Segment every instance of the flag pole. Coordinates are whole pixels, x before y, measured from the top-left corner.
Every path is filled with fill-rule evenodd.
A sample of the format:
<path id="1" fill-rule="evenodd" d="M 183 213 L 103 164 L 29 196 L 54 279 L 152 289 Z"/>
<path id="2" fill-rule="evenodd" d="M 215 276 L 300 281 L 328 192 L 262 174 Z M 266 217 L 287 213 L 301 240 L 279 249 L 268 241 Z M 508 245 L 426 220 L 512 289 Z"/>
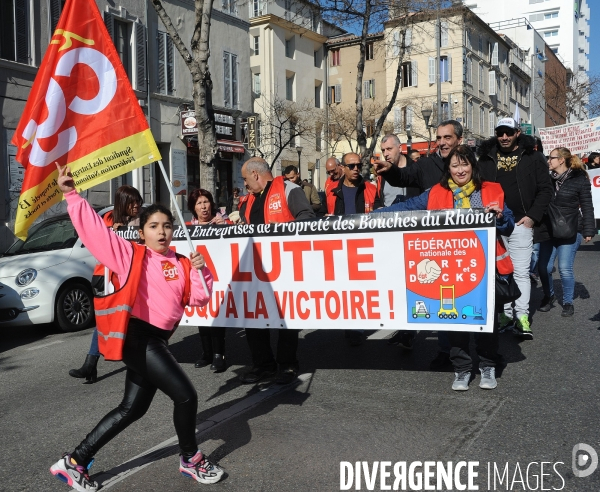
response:
<path id="1" fill-rule="evenodd" d="M 177 217 L 180 222 L 190 249 L 190 251 L 194 251 L 193 245 L 190 237 L 189 232 L 185 223 L 180 209 L 178 205 L 169 180 L 163 165 L 162 160 L 159 160 L 158 163 L 166 184 L 169 191 L 172 203 L 176 211 Z M 199 274 L 200 279 L 203 287 L 207 296 L 211 296 L 203 275 Z"/>

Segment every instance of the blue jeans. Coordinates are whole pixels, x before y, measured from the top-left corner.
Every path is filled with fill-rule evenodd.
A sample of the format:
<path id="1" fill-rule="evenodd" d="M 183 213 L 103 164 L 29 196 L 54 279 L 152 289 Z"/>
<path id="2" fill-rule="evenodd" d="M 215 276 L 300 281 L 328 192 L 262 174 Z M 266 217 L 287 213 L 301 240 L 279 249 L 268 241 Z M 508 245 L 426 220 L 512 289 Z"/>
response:
<path id="1" fill-rule="evenodd" d="M 530 274 L 538 274 L 538 265 L 539 257 L 540 243 L 535 243 L 534 245 L 533 243 L 533 248 L 531 260 L 530 265 Z"/>
<path id="2" fill-rule="evenodd" d="M 549 297 L 554 295 L 554 291 L 552 277 L 552 271 L 555 258 L 558 257 L 558 268 L 561 279 L 563 294 L 563 304 L 572 304 L 573 300 L 575 281 L 573 271 L 574 260 L 576 252 L 582 241 L 582 236 L 579 232 L 576 236 L 568 239 L 551 239 L 540 244 L 539 263 L 539 274 L 545 296 Z"/>
<path id="3" fill-rule="evenodd" d="M 88 354 L 88 355 L 92 355 L 99 356 L 101 355 L 99 351 L 98 340 L 98 332 L 96 327 L 95 326 L 93 333 L 90 348 Z"/>

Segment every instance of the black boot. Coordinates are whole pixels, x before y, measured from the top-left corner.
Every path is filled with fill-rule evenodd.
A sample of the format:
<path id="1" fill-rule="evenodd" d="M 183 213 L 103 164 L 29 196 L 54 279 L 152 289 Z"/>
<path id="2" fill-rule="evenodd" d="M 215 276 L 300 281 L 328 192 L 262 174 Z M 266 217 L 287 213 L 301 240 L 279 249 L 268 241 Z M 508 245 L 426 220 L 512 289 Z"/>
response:
<path id="1" fill-rule="evenodd" d="M 222 372 L 226 370 L 227 366 L 225 358 L 225 356 L 220 354 L 214 354 L 213 360 L 209 370 L 211 370 L 216 373 Z"/>
<path id="2" fill-rule="evenodd" d="M 212 345 L 211 336 L 201 335 L 200 338 L 203 352 L 200 358 L 194 365 L 195 368 L 199 368 L 203 367 L 212 363 L 213 355 L 212 349 Z"/>
<path id="3" fill-rule="evenodd" d="M 85 378 L 89 382 L 94 383 L 97 379 L 97 364 L 100 357 L 96 355 L 92 355 L 88 354 L 83 365 L 80 369 L 72 369 L 68 372 L 70 376 L 76 378 Z"/>

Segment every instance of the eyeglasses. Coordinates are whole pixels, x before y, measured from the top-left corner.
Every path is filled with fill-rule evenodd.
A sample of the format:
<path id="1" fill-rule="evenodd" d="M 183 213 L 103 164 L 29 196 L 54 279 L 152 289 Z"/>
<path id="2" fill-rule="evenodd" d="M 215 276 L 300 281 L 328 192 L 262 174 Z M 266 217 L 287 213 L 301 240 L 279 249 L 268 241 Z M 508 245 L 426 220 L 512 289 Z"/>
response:
<path id="1" fill-rule="evenodd" d="M 514 129 L 508 129 L 504 130 L 496 130 L 496 132 L 495 132 L 497 137 L 501 137 L 505 134 L 510 137 L 514 136 L 516 132 L 516 130 Z"/>
<path id="2" fill-rule="evenodd" d="M 362 166 L 362 164 L 342 164 L 343 166 L 349 168 L 347 169 L 353 170 L 357 168 L 360 169 Z"/>

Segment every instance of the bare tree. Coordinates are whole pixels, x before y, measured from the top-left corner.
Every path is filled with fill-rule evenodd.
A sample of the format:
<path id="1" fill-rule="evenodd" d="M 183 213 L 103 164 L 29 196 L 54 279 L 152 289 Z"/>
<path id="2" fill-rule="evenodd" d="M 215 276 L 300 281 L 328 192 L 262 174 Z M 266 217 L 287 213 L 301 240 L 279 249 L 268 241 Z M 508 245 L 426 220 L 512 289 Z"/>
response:
<path id="1" fill-rule="evenodd" d="M 317 130 L 323 126 L 323 112 L 315 109 L 314 100 L 306 100 L 302 102 L 294 102 L 283 99 L 272 93 L 270 97 L 263 97 L 257 100 L 258 112 L 261 116 L 258 144 L 256 150 L 270 165 L 272 170 L 275 163 L 287 149 L 294 149 L 298 143 L 302 145 L 315 145 Z"/>
<path id="2" fill-rule="evenodd" d="M 209 42 L 213 0 L 195 0 L 195 23 L 189 51 L 164 8 L 162 0 L 151 0 L 153 6 L 164 25 L 175 46 L 182 57 L 191 74 L 193 83 L 193 98 L 198 126 L 198 137 L 200 176 L 200 181 L 202 188 L 206 189 L 216 196 L 215 181 L 215 168 L 213 164 L 217 151 L 217 143 L 212 102 L 212 82 L 208 62 L 210 54 Z"/>

